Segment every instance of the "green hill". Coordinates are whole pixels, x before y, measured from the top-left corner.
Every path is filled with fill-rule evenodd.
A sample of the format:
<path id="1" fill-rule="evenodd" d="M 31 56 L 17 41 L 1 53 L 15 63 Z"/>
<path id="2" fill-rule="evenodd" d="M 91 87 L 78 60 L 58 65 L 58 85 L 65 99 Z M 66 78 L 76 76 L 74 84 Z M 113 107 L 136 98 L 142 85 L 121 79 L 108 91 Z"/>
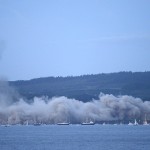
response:
<path id="1" fill-rule="evenodd" d="M 28 98 L 28 99 L 32 99 L 35 96 L 41 96 L 46 95 L 50 97 L 57 96 L 66 96 L 70 98 L 73 98 L 84 101 L 88 101 L 92 99 L 97 99 L 100 92 L 102 92 L 106 94 L 123 95 L 128 94 L 126 95 L 131 95 L 135 97 L 139 97 L 143 99 L 144 100 L 150 100 L 150 72 L 134 72 L 136 73 L 128 72 L 120 72 L 118 73 L 99 74 L 93 75 L 74 76 L 64 77 L 49 77 L 33 79 L 24 81 L 25 80 L 15 81 L 10 81 L 9 84 L 17 89 L 21 95 Z"/>

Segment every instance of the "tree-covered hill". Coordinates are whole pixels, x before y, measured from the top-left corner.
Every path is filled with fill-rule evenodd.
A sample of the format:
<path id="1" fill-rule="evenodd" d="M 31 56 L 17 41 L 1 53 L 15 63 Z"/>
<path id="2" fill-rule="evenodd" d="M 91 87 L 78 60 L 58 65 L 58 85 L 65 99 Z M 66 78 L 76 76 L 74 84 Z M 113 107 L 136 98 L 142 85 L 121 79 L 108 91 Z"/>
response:
<path id="1" fill-rule="evenodd" d="M 144 100 L 150 100 L 150 72 L 134 72 L 136 73 L 128 72 L 121 72 L 117 73 L 100 74 L 92 75 L 74 76 L 64 77 L 47 77 L 28 80 L 12 81 L 9 82 L 9 84 L 17 89 L 21 95 L 28 98 L 29 99 L 31 99 L 36 96 L 41 96 L 46 95 L 50 97 L 57 96 L 65 96 L 71 98 L 73 98 L 84 101 L 88 101 L 94 99 L 92 98 L 97 99 L 100 92 L 102 92 L 106 94 L 123 95 L 128 94 L 126 95 L 131 95 L 135 97 L 139 97 L 143 99 Z"/>

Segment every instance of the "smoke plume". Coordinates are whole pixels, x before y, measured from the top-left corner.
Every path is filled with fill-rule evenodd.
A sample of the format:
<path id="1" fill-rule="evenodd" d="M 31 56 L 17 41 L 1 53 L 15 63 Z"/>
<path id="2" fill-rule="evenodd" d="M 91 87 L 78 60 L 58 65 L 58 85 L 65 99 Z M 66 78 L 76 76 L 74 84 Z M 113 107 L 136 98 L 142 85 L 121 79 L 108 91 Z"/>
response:
<path id="1" fill-rule="evenodd" d="M 99 99 L 84 103 L 84 102 L 77 100 L 68 98 L 63 96 L 61 97 L 57 97 L 49 98 L 45 96 L 40 98 L 36 97 L 34 98 L 32 103 L 28 103 L 22 98 L 18 97 L 18 101 L 12 102 L 13 98 L 12 97 L 13 93 L 9 88 L 9 92 L 6 90 L 1 91 L 0 96 L 0 124 L 26 124 L 27 121 L 30 124 L 38 123 L 49 124 L 55 124 L 60 122 L 81 123 L 85 121 L 86 119 L 94 121 L 98 123 L 106 121 L 127 121 L 137 119 L 143 121 L 146 113 L 148 120 L 150 116 L 150 102 L 148 101 L 143 102 L 140 98 L 133 98 L 135 97 L 125 95 L 116 97 L 116 96 L 105 94 L 100 93 Z M 9 100 L 11 100 L 11 103 L 8 103 Z"/>
<path id="2" fill-rule="evenodd" d="M 9 86 L 8 81 L 7 83 L 6 79 L 2 78 L 0 78 L 0 108 L 4 106 L 8 106 L 7 107 L 10 105 L 13 105 L 14 102 L 19 101 L 19 94 L 16 90 Z"/>

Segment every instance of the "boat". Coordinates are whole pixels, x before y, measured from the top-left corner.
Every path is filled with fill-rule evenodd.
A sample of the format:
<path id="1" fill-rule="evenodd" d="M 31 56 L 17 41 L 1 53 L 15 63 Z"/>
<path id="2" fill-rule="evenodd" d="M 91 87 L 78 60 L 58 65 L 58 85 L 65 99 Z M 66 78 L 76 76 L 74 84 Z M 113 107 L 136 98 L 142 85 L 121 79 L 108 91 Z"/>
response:
<path id="1" fill-rule="evenodd" d="M 63 120 L 61 120 L 56 124 L 59 125 L 69 125 L 70 124 L 70 120 L 69 117 L 67 117 Z"/>
<path id="2" fill-rule="evenodd" d="M 28 120 L 23 124 L 26 126 L 30 125 L 29 124 Z"/>
<path id="3" fill-rule="evenodd" d="M 146 120 L 145 122 L 144 120 L 143 125 L 149 125 Z"/>
<path id="4" fill-rule="evenodd" d="M 128 125 L 132 125 L 134 124 L 129 121 Z"/>
<path id="5" fill-rule="evenodd" d="M 102 125 L 106 125 L 105 121 Z"/>
<path id="6" fill-rule="evenodd" d="M 134 124 L 134 125 L 138 125 L 138 121 L 137 123 L 136 118 Z"/>
<path id="7" fill-rule="evenodd" d="M 146 115 L 145 113 L 145 119 L 143 123 L 143 125 L 149 125 L 147 122 Z"/>
<path id="8" fill-rule="evenodd" d="M 115 125 L 119 125 L 116 123 L 112 124 Z"/>
<path id="9" fill-rule="evenodd" d="M 133 123 L 129 121 L 128 125 L 134 125 L 134 126 L 138 125 L 138 121 L 137 123 L 136 118 L 134 123 Z"/>
<path id="10" fill-rule="evenodd" d="M 61 123 L 57 123 L 57 125 L 67 125 L 71 124 L 67 122 L 63 122 Z"/>
<path id="11" fill-rule="evenodd" d="M 96 124 L 92 121 L 88 122 L 84 122 L 80 124 L 82 125 L 92 125 Z"/>
<path id="12" fill-rule="evenodd" d="M 10 127 L 10 124 L 6 124 L 6 125 L 3 126 L 5 127 Z"/>
<path id="13" fill-rule="evenodd" d="M 42 124 L 40 123 L 35 123 L 32 125 L 36 126 L 40 126 Z"/>

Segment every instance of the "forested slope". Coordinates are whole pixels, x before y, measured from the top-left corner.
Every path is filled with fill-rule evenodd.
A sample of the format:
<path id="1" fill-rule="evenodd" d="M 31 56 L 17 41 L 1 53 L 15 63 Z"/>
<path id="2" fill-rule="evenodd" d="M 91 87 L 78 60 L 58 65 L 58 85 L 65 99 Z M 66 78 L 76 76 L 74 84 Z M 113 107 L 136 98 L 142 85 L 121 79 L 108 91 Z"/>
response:
<path id="1" fill-rule="evenodd" d="M 139 97 L 143 99 L 144 100 L 150 100 L 150 72 L 134 72 L 136 73 L 128 72 L 120 72 L 118 73 L 99 74 L 93 75 L 74 76 L 64 77 L 47 77 L 28 80 L 14 81 L 10 81 L 9 84 L 17 89 L 21 95 L 29 99 L 31 99 L 35 96 L 41 96 L 46 95 L 50 97 L 57 96 L 66 96 L 70 98 L 74 98 L 79 100 L 86 101 L 92 100 L 92 98 L 97 99 L 100 92 L 102 92 L 106 94 L 123 95 L 128 94 L 126 95 L 131 95 L 135 97 Z"/>

